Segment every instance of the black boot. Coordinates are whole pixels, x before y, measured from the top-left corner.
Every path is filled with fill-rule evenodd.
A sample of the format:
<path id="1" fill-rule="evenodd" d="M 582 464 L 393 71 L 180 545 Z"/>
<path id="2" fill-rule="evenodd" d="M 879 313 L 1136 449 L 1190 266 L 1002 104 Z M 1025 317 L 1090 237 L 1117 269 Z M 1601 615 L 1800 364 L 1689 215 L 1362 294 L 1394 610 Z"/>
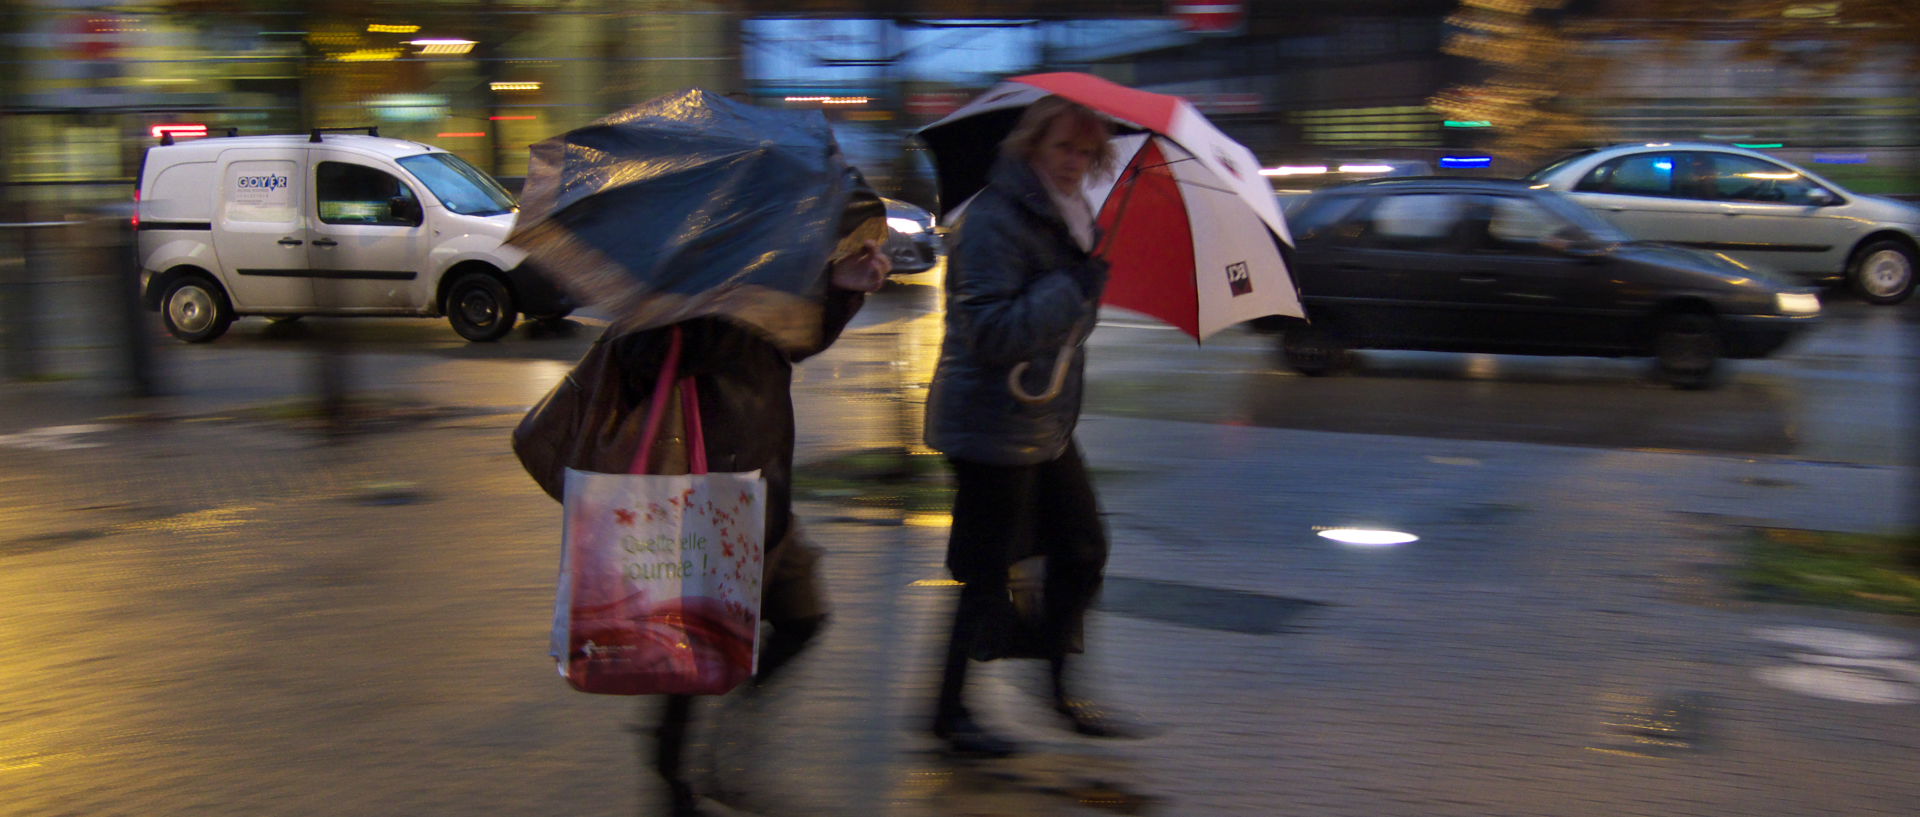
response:
<path id="1" fill-rule="evenodd" d="M 979 624 L 974 615 L 978 610 L 963 601 L 957 608 L 943 667 L 942 680 L 931 730 L 944 744 L 949 754 L 968 757 L 1006 757 L 1019 753 L 1019 746 L 986 730 L 974 721 L 962 700 L 966 675 Z"/>
<path id="2" fill-rule="evenodd" d="M 988 731 L 977 723 L 965 709 L 961 708 L 954 711 L 944 711 L 936 715 L 932 728 L 933 734 L 945 743 L 945 749 L 948 754 L 959 757 L 1002 758 L 1020 754 L 1021 748 L 1017 743 Z"/>
<path id="3" fill-rule="evenodd" d="M 781 669 L 802 652 L 828 621 L 825 615 L 812 618 L 782 620 L 774 623 L 759 656 L 758 669 L 752 680 L 754 686 L 764 685 L 773 679 Z"/>
<path id="4" fill-rule="evenodd" d="M 1138 738 L 1144 736 L 1145 730 L 1086 698 L 1074 696 L 1069 692 L 1065 681 L 1067 660 L 1063 654 L 1050 659 L 1050 669 L 1053 709 L 1064 718 L 1069 729 L 1084 736 L 1103 738 Z"/>

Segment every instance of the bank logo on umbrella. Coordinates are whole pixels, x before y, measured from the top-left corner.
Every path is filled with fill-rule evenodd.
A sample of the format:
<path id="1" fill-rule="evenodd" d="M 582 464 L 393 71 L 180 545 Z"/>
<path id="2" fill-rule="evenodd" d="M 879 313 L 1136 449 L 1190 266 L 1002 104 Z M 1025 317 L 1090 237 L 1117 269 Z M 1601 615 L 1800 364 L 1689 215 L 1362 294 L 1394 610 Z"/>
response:
<path id="1" fill-rule="evenodd" d="M 1244 262 L 1237 262 L 1227 266 L 1226 272 L 1231 294 L 1236 297 L 1251 294 L 1253 290 L 1252 278 L 1248 265 Z"/>

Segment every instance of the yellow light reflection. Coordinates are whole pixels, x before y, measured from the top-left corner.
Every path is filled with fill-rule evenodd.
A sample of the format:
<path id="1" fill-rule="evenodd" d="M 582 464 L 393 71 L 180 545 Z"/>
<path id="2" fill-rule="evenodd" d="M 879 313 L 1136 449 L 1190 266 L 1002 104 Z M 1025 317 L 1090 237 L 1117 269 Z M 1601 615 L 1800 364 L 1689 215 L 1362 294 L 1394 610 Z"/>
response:
<path id="1" fill-rule="evenodd" d="M 952 524 L 952 516 L 948 513 L 911 513 L 905 516 L 905 524 L 910 526 L 923 527 L 950 528 Z"/>
<path id="2" fill-rule="evenodd" d="M 524 81 L 522 82 L 493 82 L 489 84 L 490 90 L 498 92 L 525 91 L 541 90 L 542 83 L 535 81 Z"/>
<path id="3" fill-rule="evenodd" d="M 417 33 L 421 27 L 417 25 L 391 24 L 368 24 L 367 31 L 371 33 L 387 33 L 408 34 Z"/>
<path id="4" fill-rule="evenodd" d="M 360 62 L 389 61 L 397 59 L 404 55 L 404 49 L 359 49 L 354 51 L 327 55 L 329 60 L 344 62 Z"/>
<path id="5" fill-rule="evenodd" d="M 917 580 L 909 585 L 913 587 L 955 587 L 964 586 L 964 583 L 956 580 L 946 579 L 929 579 L 927 580 Z"/>

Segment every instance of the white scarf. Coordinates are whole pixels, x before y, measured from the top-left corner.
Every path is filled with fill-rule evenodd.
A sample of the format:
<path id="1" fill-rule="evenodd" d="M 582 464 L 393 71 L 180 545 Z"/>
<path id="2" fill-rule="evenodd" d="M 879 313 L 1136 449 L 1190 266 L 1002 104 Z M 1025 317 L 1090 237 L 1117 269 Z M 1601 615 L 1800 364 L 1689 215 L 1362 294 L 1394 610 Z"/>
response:
<path id="1" fill-rule="evenodd" d="M 1043 174 L 1035 167 L 1035 175 L 1039 178 L 1074 239 L 1083 251 L 1092 252 L 1094 244 L 1094 216 L 1087 198 L 1078 191 L 1062 192 Z"/>

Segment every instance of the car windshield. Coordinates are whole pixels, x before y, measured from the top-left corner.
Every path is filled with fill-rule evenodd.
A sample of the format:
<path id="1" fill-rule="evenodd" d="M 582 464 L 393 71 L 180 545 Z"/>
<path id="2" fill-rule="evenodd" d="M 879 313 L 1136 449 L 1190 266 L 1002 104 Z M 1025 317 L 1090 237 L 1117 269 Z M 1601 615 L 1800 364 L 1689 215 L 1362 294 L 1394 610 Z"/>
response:
<path id="1" fill-rule="evenodd" d="M 1565 165 L 1576 160 L 1592 154 L 1595 150 L 1589 149 L 1575 152 L 1560 158 L 1527 174 L 1523 179 L 1527 181 L 1539 181 Z"/>
<path id="2" fill-rule="evenodd" d="M 436 152 L 400 158 L 398 162 L 429 188 L 434 195 L 452 212 L 468 215 L 496 215 L 512 212 L 516 205 L 511 194 L 490 176 L 452 153 Z"/>

